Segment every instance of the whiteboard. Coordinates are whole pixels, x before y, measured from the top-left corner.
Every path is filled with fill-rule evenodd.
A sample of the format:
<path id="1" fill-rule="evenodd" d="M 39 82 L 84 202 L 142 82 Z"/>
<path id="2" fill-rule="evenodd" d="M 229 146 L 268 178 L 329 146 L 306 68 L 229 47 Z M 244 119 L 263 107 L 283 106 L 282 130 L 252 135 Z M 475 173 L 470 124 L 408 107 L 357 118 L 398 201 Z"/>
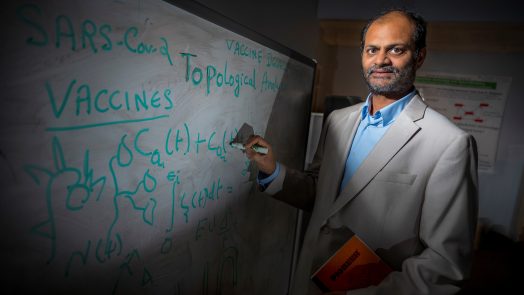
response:
<path id="1" fill-rule="evenodd" d="M 254 180 L 256 173 L 242 152 L 232 149 L 229 144 L 242 124 L 247 123 L 273 143 L 279 159 L 295 169 L 303 169 L 308 131 L 311 96 L 315 67 L 314 62 L 191 1 L 107 1 L 12 1 L 1 11 L 5 40 L 1 46 L 0 151 L 0 171 L 2 191 L 0 204 L 4 236 L 1 250 L 7 289 L 18 293 L 91 294 L 283 294 L 287 292 L 292 263 L 297 214 L 296 210 L 256 192 Z"/>

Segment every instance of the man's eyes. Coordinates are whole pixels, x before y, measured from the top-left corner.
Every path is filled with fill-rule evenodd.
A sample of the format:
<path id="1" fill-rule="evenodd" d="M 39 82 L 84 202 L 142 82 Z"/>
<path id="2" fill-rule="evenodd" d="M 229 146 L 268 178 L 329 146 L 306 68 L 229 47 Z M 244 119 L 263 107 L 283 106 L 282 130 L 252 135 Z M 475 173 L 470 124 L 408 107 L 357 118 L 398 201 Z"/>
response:
<path id="1" fill-rule="evenodd" d="M 390 48 L 390 52 L 396 55 L 398 55 L 403 53 L 406 51 L 403 48 L 395 47 L 391 49 Z"/>
<path id="2" fill-rule="evenodd" d="M 404 48 L 398 47 L 394 47 L 390 49 L 388 49 L 388 53 L 390 53 L 394 55 L 398 55 L 402 54 L 406 51 Z M 367 47 L 366 52 L 369 55 L 373 55 L 378 53 L 380 49 L 376 48 L 368 48 Z"/>
<path id="3" fill-rule="evenodd" d="M 378 52 L 378 49 L 376 48 L 369 48 L 365 51 L 369 54 L 374 54 Z"/>

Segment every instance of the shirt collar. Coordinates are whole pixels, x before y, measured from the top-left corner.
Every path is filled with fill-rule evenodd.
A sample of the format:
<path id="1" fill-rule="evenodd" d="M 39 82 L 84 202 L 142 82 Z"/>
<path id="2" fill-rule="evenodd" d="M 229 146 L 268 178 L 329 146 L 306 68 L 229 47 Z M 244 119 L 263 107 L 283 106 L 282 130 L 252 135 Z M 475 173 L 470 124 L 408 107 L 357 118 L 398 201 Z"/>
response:
<path id="1" fill-rule="evenodd" d="M 362 110 L 361 116 L 361 120 L 367 119 L 373 121 L 380 120 L 383 126 L 391 124 L 402 111 L 405 107 L 411 100 L 411 99 L 416 93 L 416 89 L 414 89 L 409 93 L 400 99 L 376 112 L 374 115 L 370 115 L 369 111 L 371 104 L 371 94 L 368 95 L 366 102 Z"/>

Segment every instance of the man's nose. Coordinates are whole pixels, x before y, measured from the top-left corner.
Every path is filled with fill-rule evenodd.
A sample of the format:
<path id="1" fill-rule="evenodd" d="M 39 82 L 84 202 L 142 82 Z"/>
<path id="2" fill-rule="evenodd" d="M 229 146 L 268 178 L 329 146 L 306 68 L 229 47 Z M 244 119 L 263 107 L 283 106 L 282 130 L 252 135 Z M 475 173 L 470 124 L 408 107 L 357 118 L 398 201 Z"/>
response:
<path id="1" fill-rule="evenodd" d="M 387 52 L 383 51 L 380 51 L 376 56 L 375 64 L 378 66 L 391 65 L 391 60 L 388 55 Z"/>

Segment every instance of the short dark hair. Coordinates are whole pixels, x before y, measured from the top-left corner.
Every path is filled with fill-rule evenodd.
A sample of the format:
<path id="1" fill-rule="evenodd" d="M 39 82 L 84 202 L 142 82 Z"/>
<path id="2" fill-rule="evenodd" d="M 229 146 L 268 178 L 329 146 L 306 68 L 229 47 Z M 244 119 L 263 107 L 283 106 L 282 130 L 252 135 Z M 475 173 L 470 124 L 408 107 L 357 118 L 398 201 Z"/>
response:
<path id="1" fill-rule="evenodd" d="M 427 24 L 423 17 L 416 13 L 402 8 L 393 8 L 385 11 L 376 16 L 369 20 L 362 30 L 361 33 L 361 49 L 363 50 L 364 46 L 364 42 L 365 36 L 370 26 L 376 21 L 386 15 L 393 12 L 397 12 L 402 14 L 408 18 L 415 26 L 414 33 L 412 37 L 414 41 L 415 45 L 415 50 L 417 55 L 420 50 L 426 47 L 426 40 Z"/>

